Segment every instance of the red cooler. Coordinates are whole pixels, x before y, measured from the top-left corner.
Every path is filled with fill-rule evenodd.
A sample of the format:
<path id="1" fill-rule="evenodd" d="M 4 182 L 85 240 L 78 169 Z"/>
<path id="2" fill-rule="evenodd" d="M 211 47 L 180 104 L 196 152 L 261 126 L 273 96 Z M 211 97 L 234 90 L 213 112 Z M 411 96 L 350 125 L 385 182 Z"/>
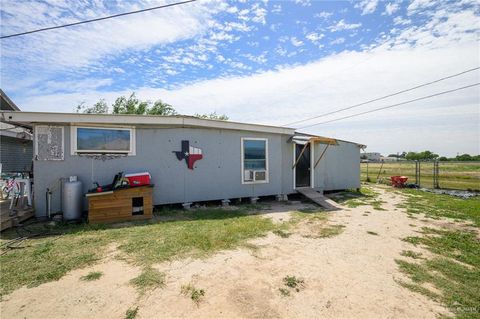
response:
<path id="1" fill-rule="evenodd" d="M 124 174 L 125 178 L 127 178 L 131 187 L 149 185 L 150 183 L 151 177 L 149 173 L 147 172 L 139 172 L 141 173 Z"/>

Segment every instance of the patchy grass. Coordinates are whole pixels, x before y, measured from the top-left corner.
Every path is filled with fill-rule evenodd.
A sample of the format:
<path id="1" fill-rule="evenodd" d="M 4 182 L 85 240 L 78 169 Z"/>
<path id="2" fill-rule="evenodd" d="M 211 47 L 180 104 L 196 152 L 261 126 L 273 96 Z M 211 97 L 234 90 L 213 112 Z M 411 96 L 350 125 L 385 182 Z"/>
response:
<path id="1" fill-rule="evenodd" d="M 444 217 L 462 221 L 471 221 L 478 227 L 480 227 L 480 198 L 476 197 L 468 199 L 463 199 L 448 195 L 431 193 L 418 190 L 408 189 L 402 189 L 401 192 L 406 195 L 406 202 L 398 206 L 407 209 L 407 212 L 410 216 L 414 214 L 422 213 L 431 218 L 436 219 Z"/>
<path id="2" fill-rule="evenodd" d="M 402 256 L 411 258 L 416 259 L 422 259 L 422 253 L 418 252 L 416 252 L 409 250 L 404 250 L 399 254 Z"/>
<path id="3" fill-rule="evenodd" d="M 158 288 L 163 288 L 165 285 L 165 274 L 151 267 L 146 267 L 139 276 L 135 277 L 136 278 L 131 279 L 130 284 L 136 287 L 140 294 L 143 294 L 149 290 L 152 290 Z"/>
<path id="4" fill-rule="evenodd" d="M 362 187 L 359 191 L 355 190 L 350 190 L 332 194 L 328 195 L 336 201 L 345 205 L 350 208 L 357 208 L 355 207 L 370 205 L 373 209 L 378 210 L 384 210 L 381 205 L 385 202 L 378 199 L 379 194 L 372 189 L 368 187 Z"/>
<path id="5" fill-rule="evenodd" d="M 345 227 L 346 226 L 337 224 L 335 225 L 328 225 L 324 227 L 320 228 L 318 236 L 318 238 L 326 238 L 336 236 L 342 233 Z"/>
<path id="6" fill-rule="evenodd" d="M 283 238 L 287 238 L 292 234 L 281 229 L 277 229 L 273 231 L 274 234 Z"/>
<path id="7" fill-rule="evenodd" d="M 253 214 L 245 208 L 241 207 L 237 209 L 199 209 L 181 213 L 177 210 L 162 210 L 154 220 L 141 222 L 124 223 L 117 225 L 62 225 L 51 228 L 51 231 L 60 235 L 47 238 L 32 238 L 22 243 L 23 249 L 10 250 L 0 257 L 0 263 L 2 267 L 2 275 L 0 279 L 0 295 L 6 294 L 22 286 L 32 287 L 47 282 L 57 280 L 73 269 L 80 269 L 98 262 L 105 254 L 109 244 L 116 243 L 120 254 L 124 260 L 146 267 L 159 262 L 165 261 L 177 256 L 203 256 L 224 249 L 230 249 L 243 244 L 250 239 L 265 235 L 270 231 L 287 226 L 274 224 L 271 220 Z M 2 243 L 18 236 L 12 231 L 2 232 Z M 35 232 L 45 231 L 44 225 L 38 225 L 32 228 Z"/>
<path id="8" fill-rule="evenodd" d="M 136 308 L 132 308 L 127 310 L 125 315 L 125 319 L 132 319 L 136 318 L 138 311 L 138 307 L 134 307 Z"/>
<path id="9" fill-rule="evenodd" d="M 301 224 L 305 226 L 309 229 L 312 234 L 302 236 L 304 237 L 311 238 L 321 238 L 332 237 L 338 235 L 343 231 L 344 225 L 331 225 L 327 224 L 329 216 L 327 212 L 322 209 L 306 209 L 293 212 L 291 218 L 289 222 L 284 224 L 284 227 L 288 227 L 290 229 L 294 229 Z"/>
<path id="10" fill-rule="evenodd" d="M 295 276 L 287 276 L 283 278 L 283 282 L 286 288 L 279 288 L 280 293 L 284 296 L 289 296 L 290 294 L 290 290 L 293 290 L 297 292 L 304 288 L 305 284 L 304 280 Z"/>
<path id="11" fill-rule="evenodd" d="M 400 270 L 408 275 L 413 283 L 401 283 L 407 288 L 425 295 L 444 304 L 455 313 L 458 318 L 472 318 L 479 315 L 480 292 L 480 242 L 473 233 L 461 231 L 439 230 L 428 228 L 423 228 L 423 236 L 409 237 L 406 241 L 418 246 L 420 245 L 433 253 L 436 257 L 415 262 L 411 262 L 403 260 L 397 260 Z M 440 294 L 428 288 L 428 284 L 433 286 L 442 293 Z M 419 256 L 405 253 L 408 257 L 419 258 Z"/>
<path id="12" fill-rule="evenodd" d="M 103 274 L 104 273 L 96 271 L 98 272 L 91 272 L 86 275 L 81 277 L 80 279 L 83 281 L 92 281 L 100 279 L 103 275 Z"/>
<path id="13" fill-rule="evenodd" d="M 374 235 L 374 236 L 378 236 L 379 234 L 375 232 L 371 231 L 367 231 L 367 234 Z"/>
<path id="14" fill-rule="evenodd" d="M 189 296 L 192 301 L 198 306 L 199 304 L 203 299 L 205 295 L 205 290 L 203 289 L 198 289 L 193 285 L 190 283 L 186 285 L 182 285 L 181 290 L 181 294 L 185 296 Z"/>
<path id="15" fill-rule="evenodd" d="M 290 290 L 289 290 L 285 288 L 279 288 L 279 291 L 281 295 L 285 297 L 290 296 Z"/>
<path id="16" fill-rule="evenodd" d="M 407 250 L 400 255 L 416 260 L 396 260 L 400 270 L 408 275 L 412 282 L 399 282 L 402 286 L 442 303 L 455 314 L 456 318 L 480 318 L 480 241 L 474 232 L 463 230 L 436 229 L 424 227 L 418 236 L 412 236 L 402 239 L 415 246 L 426 249 L 434 255 L 429 258 L 421 258 L 422 254 Z M 480 227 L 480 202 L 479 198 L 461 199 L 447 195 L 435 194 L 409 189 L 400 191 L 407 195 L 403 207 L 407 209 L 409 216 L 420 213 L 425 214 L 430 220 L 445 217 L 464 222 L 469 221 Z"/>

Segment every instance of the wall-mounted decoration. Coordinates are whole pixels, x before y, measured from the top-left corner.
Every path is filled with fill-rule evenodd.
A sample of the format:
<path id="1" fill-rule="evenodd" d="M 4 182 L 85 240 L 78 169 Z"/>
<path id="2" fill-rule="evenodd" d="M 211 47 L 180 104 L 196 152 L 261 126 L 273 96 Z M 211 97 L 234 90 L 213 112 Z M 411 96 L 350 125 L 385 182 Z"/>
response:
<path id="1" fill-rule="evenodd" d="M 34 127 L 35 135 L 34 143 L 35 159 L 38 160 L 43 160 L 47 161 L 58 160 L 64 160 L 64 128 L 60 126 L 51 126 L 39 125 Z"/>
<path id="2" fill-rule="evenodd" d="M 201 148 L 197 148 L 192 146 L 191 147 L 188 140 L 182 140 L 181 147 L 181 151 L 174 151 L 172 152 L 176 154 L 177 159 L 180 161 L 184 159 L 185 159 L 188 168 L 192 170 L 194 169 L 194 163 L 198 160 L 202 159 L 203 157 Z"/>

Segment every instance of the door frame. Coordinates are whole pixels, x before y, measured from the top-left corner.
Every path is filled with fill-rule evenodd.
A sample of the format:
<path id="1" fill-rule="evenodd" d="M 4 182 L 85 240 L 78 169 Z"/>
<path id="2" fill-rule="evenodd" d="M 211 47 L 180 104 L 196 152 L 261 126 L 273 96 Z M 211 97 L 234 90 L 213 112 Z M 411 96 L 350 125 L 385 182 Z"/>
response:
<path id="1" fill-rule="evenodd" d="M 310 144 L 310 188 L 314 188 L 314 163 L 315 155 L 314 157 L 315 152 L 314 147 L 315 144 L 309 141 L 308 144 Z M 296 158 L 296 147 L 297 143 L 293 142 L 292 144 L 293 156 L 293 164 L 291 165 L 295 164 Z M 293 167 L 293 190 L 297 189 L 296 184 L 296 167 L 297 166 Z M 299 144 L 297 145 L 301 145 L 303 144 Z"/>

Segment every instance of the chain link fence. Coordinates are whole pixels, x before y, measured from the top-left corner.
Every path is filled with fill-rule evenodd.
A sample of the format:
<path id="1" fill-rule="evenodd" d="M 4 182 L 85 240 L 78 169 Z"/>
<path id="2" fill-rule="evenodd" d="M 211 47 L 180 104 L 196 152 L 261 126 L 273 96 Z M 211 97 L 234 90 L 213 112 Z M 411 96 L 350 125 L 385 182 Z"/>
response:
<path id="1" fill-rule="evenodd" d="M 424 188 L 435 188 L 480 191 L 480 162 L 450 162 L 428 161 L 400 161 L 396 162 L 375 162 L 361 163 L 361 180 L 364 181 L 376 182 L 389 181 L 391 176 L 404 176 L 408 177 L 407 183 L 412 183 Z"/>

